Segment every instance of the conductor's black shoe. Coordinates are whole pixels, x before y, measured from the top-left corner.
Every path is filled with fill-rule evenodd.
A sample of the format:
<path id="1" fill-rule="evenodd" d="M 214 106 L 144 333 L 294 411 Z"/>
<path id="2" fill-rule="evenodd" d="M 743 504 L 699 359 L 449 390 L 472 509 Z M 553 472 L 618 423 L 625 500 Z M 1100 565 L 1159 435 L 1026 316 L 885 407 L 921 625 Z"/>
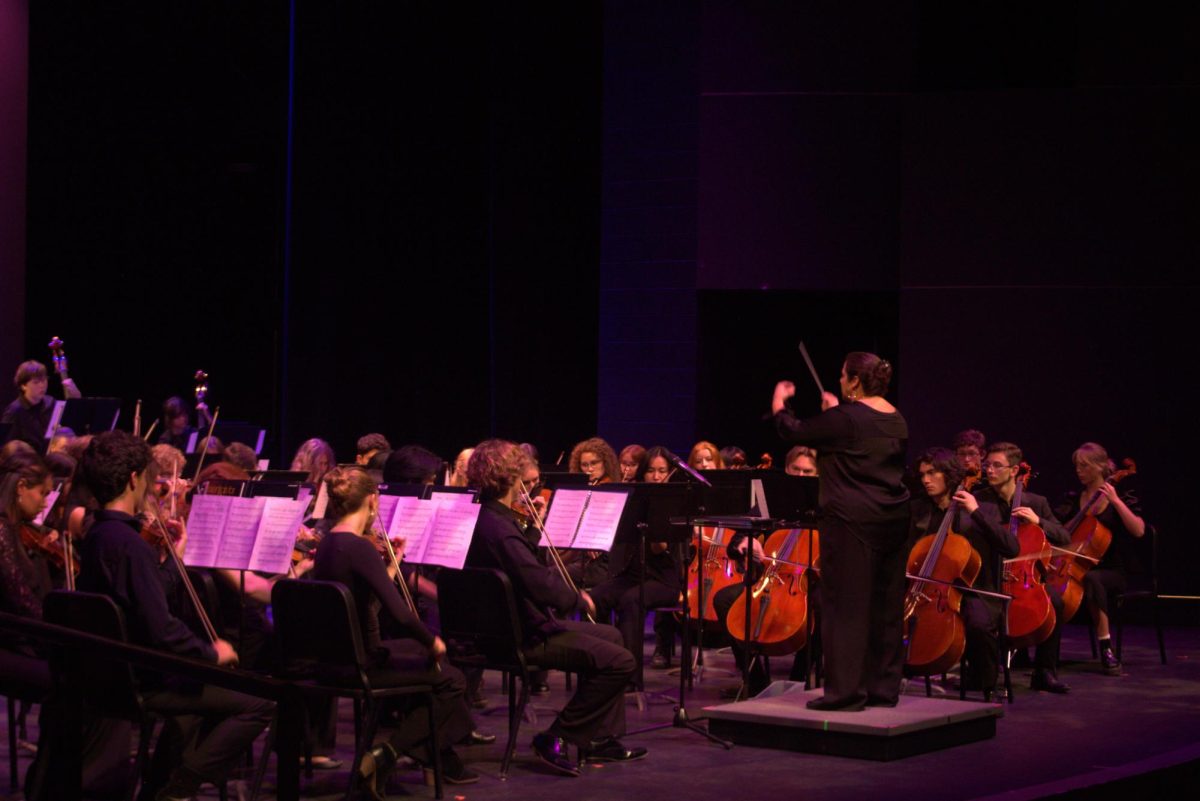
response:
<path id="1" fill-rule="evenodd" d="M 496 742 L 498 736 L 494 735 L 483 734 L 477 730 L 472 730 L 461 742 L 462 745 L 467 746 L 490 745 Z"/>
<path id="2" fill-rule="evenodd" d="M 648 754 L 647 749 L 639 747 L 629 748 L 620 742 L 615 736 L 593 739 L 586 750 L 585 761 L 592 762 L 626 762 L 640 760 Z"/>
<path id="3" fill-rule="evenodd" d="M 855 712 L 862 711 L 865 707 L 865 701 L 849 704 L 831 699 L 822 696 L 822 697 L 809 700 L 806 704 L 806 708 L 818 711 L 832 711 Z"/>
<path id="4" fill-rule="evenodd" d="M 569 752 L 569 745 L 565 739 L 543 732 L 534 736 L 532 743 L 532 748 L 537 758 L 544 764 L 560 775 L 576 777 L 581 773 L 578 764 L 570 759 Z"/>
<path id="5" fill-rule="evenodd" d="M 893 708 L 897 706 L 898 702 L 898 698 L 888 699 L 872 697 L 867 697 L 866 706 L 871 707 Z"/>
<path id="6" fill-rule="evenodd" d="M 1031 689 L 1037 691 L 1044 691 L 1059 694 L 1067 694 L 1070 690 L 1068 685 L 1058 679 L 1051 671 L 1040 669 L 1032 673 L 1031 685 Z"/>
<path id="7" fill-rule="evenodd" d="M 1103 671 L 1105 675 L 1114 676 L 1121 676 L 1121 664 L 1111 648 L 1106 648 L 1101 651 L 1100 659 Z"/>

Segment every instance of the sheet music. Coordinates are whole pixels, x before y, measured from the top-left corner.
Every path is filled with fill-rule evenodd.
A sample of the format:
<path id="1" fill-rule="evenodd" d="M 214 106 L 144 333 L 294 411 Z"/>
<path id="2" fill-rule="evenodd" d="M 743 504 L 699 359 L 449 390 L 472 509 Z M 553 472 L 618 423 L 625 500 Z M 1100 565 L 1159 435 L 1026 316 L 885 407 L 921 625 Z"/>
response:
<path id="1" fill-rule="evenodd" d="M 544 525 L 545 533 L 538 545 L 545 547 L 547 537 L 556 548 L 571 548 L 582 515 L 592 490 L 560 488 L 554 491 Z"/>
<path id="2" fill-rule="evenodd" d="M 438 565 L 456 569 L 463 568 L 470 547 L 481 506 L 474 501 L 473 495 L 460 493 L 434 493 L 430 502 L 436 505 L 436 510 L 431 521 L 430 532 L 420 559 L 409 559 L 417 563 Z"/>
<path id="3" fill-rule="evenodd" d="M 394 515 L 398 500 L 400 496 L 381 494 L 379 499 L 378 516 L 378 525 L 382 530 L 387 531 L 390 529 L 391 522 Z"/>
<path id="4" fill-rule="evenodd" d="M 318 520 L 324 518 L 328 502 L 327 485 L 323 480 L 318 490 L 317 498 L 312 512 L 311 517 Z"/>
<path id="5" fill-rule="evenodd" d="M 185 565 L 197 567 L 214 567 L 216 558 L 219 551 L 221 536 L 229 509 L 229 496 L 195 495 L 193 500 L 187 521 L 188 539 L 184 559 Z"/>
<path id="6" fill-rule="evenodd" d="M 307 500 L 294 500 L 284 497 L 268 497 L 265 501 L 253 551 L 247 569 L 276 574 L 286 574 L 291 566 L 291 558 L 298 530 L 302 523 L 307 506 Z"/>
<path id="7" fill-rule="evenodd" d="M 215 559 L 215 567 L 234 569 L 246 569 L 252 555 L 267 497 L 234 497 L 228 499 L 229 508 L 220 542 L 220 547 Z"/>
<path id="8" fill-rule="evenodd" d="M 607 551 L 611 549 L 621 516 L 629 495 L 623 492 L 592 492 L 572 547 L 578 549 Z"/>
<path id="9" fill-rule="evenodd" d="M 265 471 L 269 469 L 270 459 L 258 459 L 257 462 L 256 469 L 259 471 Z"/>
<path id="10" fill-rule="evenodd" d="M 198 432 L 194 431 L 189 435 L 186 447 L 185 453 L 190 454 L 196 452 L 196 446 L 198 438 Z"/>
<path id="11" fill-rule="evenodd" d="M 387 532 L 389 540 L 403 539 L 405 560 L 419 562 L 423 556 L 432 521 L 437 505 L 431 501 L 425 501 L 413 496 L 393 496 L 397 500 Z"/>
<path id="12" fill-rule="evenodd" d="M 66 405 L 66 401 L 55 401 L 51 417 L 44 436 L 47 439 L 51 439 L 59 427 L 64 410 Z"/>
<path id="13" fill-rule="evenodd" d="M 44 524 L 45 519 L 56 503 L 61 493 L 61 488 L 54 488 L 46 497 L 42 509 L 34 519 L 33 521 L 35 525 L 40 526 Z"/>

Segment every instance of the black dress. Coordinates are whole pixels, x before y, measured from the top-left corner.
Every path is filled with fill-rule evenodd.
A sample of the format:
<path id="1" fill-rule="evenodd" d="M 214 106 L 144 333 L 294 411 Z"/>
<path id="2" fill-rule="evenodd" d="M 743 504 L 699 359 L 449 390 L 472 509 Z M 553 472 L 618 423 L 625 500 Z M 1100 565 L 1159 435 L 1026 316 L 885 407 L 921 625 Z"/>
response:
<path id="1" fill-rule="evenodd" d="M 466 683 L 461 670 L 443 663 L 437 671 L 430 661 L 428 648 L 433 644 L 434 636 L 407 605 L 387 573 L 380 555 L 368 540 L 351 532 L 333 530 L 322 539 L 311 574 L 313 579 L 339 582 L 347 587 L 354 599 L 358 613 L 364 647 L 373 659 L 372 682 L 378 686 L 402 686 L 408 684 L 428 684 L 433 686 L 435 715 L 440 748 L 445 749 L 467 737 L 473 727 L 464 697 Z M 406 753 L 423 762 L 432 761 L 424 746 L 428 733 L 426 717 L 421 714 L 405 715 L 390 737 L 389 743 L 399 753 Z M 379 614 L 382 607 L 412 639 L 381 640 Z"/>
<path id="2" fill-rule="evenodd" d="M 803 421 L 784 410 L 775 416 L 776 427 L 784 440 L 814 447 L 818 452 L 822 648 L 825 662 L 825 696 L 821 708 L 853 710 L 869 705 L 894 705 L 899 697 L 904 659 L 903 638 L 903 601 L 905 589 L 905 542 L 909 526 L 909 494 L 903 483 L 908 430 L 900 412 L 882 413 L 860 403 L 845 403 Z"/>

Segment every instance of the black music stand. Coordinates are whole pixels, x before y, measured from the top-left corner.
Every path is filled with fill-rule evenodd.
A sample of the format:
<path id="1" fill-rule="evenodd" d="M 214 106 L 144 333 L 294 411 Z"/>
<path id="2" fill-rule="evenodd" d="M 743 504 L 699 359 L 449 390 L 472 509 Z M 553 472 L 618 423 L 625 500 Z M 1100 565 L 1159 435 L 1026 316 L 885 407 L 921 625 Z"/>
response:
<path id="1" fill-rule="evenodd" d="M 732 743 L 716 736 L 690 719 L 686 707 L 686 692 L 692 686 L 690 640 L 690 606 L 688 596 L 688 562 L 685 545 L 689 541 L 694 525 L 693 515 L 699 510 L 698 494 L 693 483 L 677 483 L 636 485 L 641 489 L 645 512 L 638 524 L 642 566 L 642 581 L 645 581 L 645 558 L 647 535 L 652 534 L 656 542 L 668 541 L 678 548 L 677 554 L 683 598 L 683 630 L 678 701 L 671 722 L 644 728 L 628 733 L 632 735 L 669 728 L 683 728 L 701 735 L 727 749 L 732 749 Z M 644 626 L 645 612 L 644 587 L 639 598 L 639 614 Z M 642 654 L 638 653 L 639 689 L 642 685 Z M 676 510 L 684 512 L 683 517 L 671 513 Z"/>
<path id="2" fill-rule="evenodd" d="M 78 435 L 95 434 L 112 430 L 116 427 L 121 409 L 121 399 L 106 397 L 71 398 L 61 402 L 65 404 L 55 427 L 68 427 Z M 47 439 L 54 434 L 50 430 L 47 434 Z"/>

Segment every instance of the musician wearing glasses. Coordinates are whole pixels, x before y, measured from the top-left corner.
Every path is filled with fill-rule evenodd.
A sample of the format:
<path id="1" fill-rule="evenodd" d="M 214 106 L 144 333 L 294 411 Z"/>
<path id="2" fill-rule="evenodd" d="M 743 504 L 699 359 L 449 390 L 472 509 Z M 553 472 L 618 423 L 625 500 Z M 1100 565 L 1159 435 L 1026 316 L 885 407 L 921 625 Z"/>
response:
<path id="1" fill-rule="evenodd" d="M 1046 498 L 1030 491 L 1022 490 L 1022 505 L 1013 509 L 1012 504 L 1023 454 L 1020 448 L 1009 442 L 998 442 L 987 446 L 982 468 L 986 485 L 976 493 L 979 501 L 994 503 L 1000 511 L 1002 525 L 1007 527 L 1012 517 L 1040 526 L 1052 546 L 1064 546 L 1070 543 L 1070 535 L 1054 515 Z M 1061 594 L 1050 585 L 1045 587 L 1056 615 L 1056 623 L 1049 637 L 1036 647 L 1031 685 L 1031 689 L 1060 694 L 1069 692 L 1069 686 L 1057 678 L 1057 667 L 1064 614 Z"/>

